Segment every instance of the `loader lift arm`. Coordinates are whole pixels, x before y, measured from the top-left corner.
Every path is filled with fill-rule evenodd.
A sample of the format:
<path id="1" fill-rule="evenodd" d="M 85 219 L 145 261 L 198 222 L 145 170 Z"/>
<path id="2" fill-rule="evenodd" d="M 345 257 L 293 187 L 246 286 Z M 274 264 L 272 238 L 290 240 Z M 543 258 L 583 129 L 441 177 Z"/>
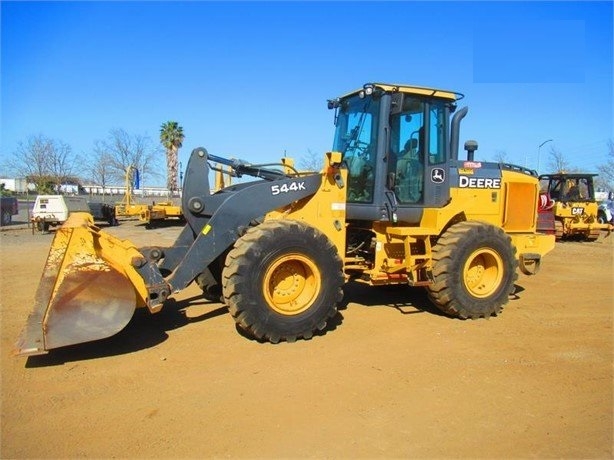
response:
<path id="1" fill-rule="evenodd" d="M 184 195 L 182 199 L 184 215 L 188 224 L 173 247 L 165 249 L 155 248 L 153 255 L 150 247 L 145 255 L 145 262 L 137 269 L 150 289 L 149 300 L 155 305 L 165 300 L 165 292 L 178 292 L 186 287 L 211 263 L 234 243 L 249 226 L 252 221 L 262 217 L 268 212 L 282 207 L 315 194 L 321 183 L 321 174 L 315 173 L 299 177 L 288 175 L 282 172 L 249 165 L 239 160 L 229 160 L 211 155 L 203 148 L 197 148 L 191 153 L 184 184 Z M 228 165 L 242 173 L 265 179 L 229 187 L 212 195 L 208 193 L 209 187 L 204 187 L 202 181 L 204 177 L 208 177 L 208 160 Z M 166 279 L 169 288 L 160 285 L 158 271 L 150 267 L 163 258 L 158 268 L 171 274 Z"/>
<path id="2" fill-rule="evenodd" d="M 228 159 L 206 153 L 208 160 L 230 167 L 232 172 L 235 177 L 242 177 L 243 175 L 247 175 L 268 180 L 276 180 L 280 178 L 290 177 L 291 175 L 287 174 L 282 171 L 268 168 L 270 166 L 278 165 L 278 163 L 270 164 L 263 164 L 255 165 L 239 159 Z M 296 175 L 301 174 L 295 170 Z M 281 165 L 287 167 L 287 165 Z"/>

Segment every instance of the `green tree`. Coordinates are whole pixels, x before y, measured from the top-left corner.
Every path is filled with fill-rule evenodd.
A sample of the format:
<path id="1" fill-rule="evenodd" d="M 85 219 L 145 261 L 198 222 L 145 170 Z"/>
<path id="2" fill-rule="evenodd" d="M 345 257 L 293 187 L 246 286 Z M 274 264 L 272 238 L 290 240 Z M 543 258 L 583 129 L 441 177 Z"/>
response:
<path id="1" fill-rule="evenodd" d="M 166 150 L 167 172 L 167 187 L 172 194 L 179 189 L 177 187 L 178 179 L 178 151 L 182 146 L 185 137 L 183 133 L 183 129 L 176 121 L 169 121 L 161 125 L 160 134 L 160 141 Z"/>

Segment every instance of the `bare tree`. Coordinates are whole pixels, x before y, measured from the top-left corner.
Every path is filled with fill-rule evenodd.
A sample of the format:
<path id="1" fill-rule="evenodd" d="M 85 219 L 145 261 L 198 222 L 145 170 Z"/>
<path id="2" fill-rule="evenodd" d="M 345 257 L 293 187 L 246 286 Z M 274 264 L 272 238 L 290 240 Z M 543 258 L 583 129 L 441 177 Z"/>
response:
<path id="1" fill-rule="evenodd" d="M 495 159 L 493 160 L 499 163 L 507 163 L 507 152 L 503 150 L 497 150 L 493 158 Z"/>
<path id="2" fill-rule="evenodd" d="M 62 185 L 69 182 L 77 182 L 80 180 L 74 176 L 76 176 L 75 172 L 78 170 L 81 162 L 79 156 L 73 154 L 70 146 L 62 141 L 52 141 L 53 153 L 49 158 L 49 172 L 55 183 L 55 189 L 59 192 Z"/>
<path id="3" fill-rule="evenodd" d="M 130 167 L 138 169 L 141 180 L 145 180 L 149 178 L 159 177 L 157 163 L 160 156 L 160 149 L 147 135 L 131 135 L 122 129 L 112 129 L 109 134 L 106 140 L 98 141 L 95 142 L 94 150 L 96 157 L 99 161 L 104 161 L 105 173 L 105 180 L 111 179 L 121 183 L 124 179 Z"/>
<path id="4" fill-rule="evenodd" d="M 7 162 L 7 167 L 17 176 L 26 178 L 33 183 L 39 193 L 51 193 L 58 190 L 62 183 L 69 179 L 74 181 L 80 162 L 79 157 L 73 153 L 71 147 L 62 141 L 49 138 L 41 134 L 31 136 L 24 142 L 19 142 L 16 150 Z"/>
<path id="5" fill-rule="evenodd" d="M 100 185 L 103 189 L 103 194 L 105 189 L 112 177 L 112 161 L 111 157 L 107 152 L 101 141 L 95 141 L 93 152 L 94 152 L 93 162 L 91 163 L 90 172 L 91 179 L 95 184 Z"/>
<path id="6" fill-rule="evenodd" d="M 20 141 L 15 152 L 7 161 L 7 168 L 14 174 L 21 177 L 29 177 L 33 182 L 37 191 L 45 191 L 45 184 L 48 180 L 48 159 L 51 149 L 51 141 L 41 134 L 31 136 L 25 141 Z"/>
<path id="7" fill-rule="evenodd" d="M 549 160 L 548 165 L 552 172 L 569 172 L 571 167 L 569 163 L 566 159 L 563 153 L 553 147 L 551 147 L 549 154 Z"/>
<path id="8" fill-rule="evenodd" d="M 599 187 L 606 189 L 610 191 L 614 191 L 614 142 L 611 138 L 607 143 L 608 153 L 608 159 L 606 163 L 597 167 L 600 174 L 597 179 L 597 183 Z"/>
<path id="9" fill-rule="evenodd" d="M 314 152 L 310 149 L 308 149 L 306 154 L 300 157 L 298 163 L 299 169 L 309 171 L 320 171 L 322 167 L 323 155 L 319 155 Z"/>

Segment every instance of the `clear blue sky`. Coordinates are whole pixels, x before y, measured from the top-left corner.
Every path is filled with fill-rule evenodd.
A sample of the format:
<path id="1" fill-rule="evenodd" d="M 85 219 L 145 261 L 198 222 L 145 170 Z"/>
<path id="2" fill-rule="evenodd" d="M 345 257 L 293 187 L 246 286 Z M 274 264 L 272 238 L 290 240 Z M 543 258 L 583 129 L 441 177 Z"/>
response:
<path id="1" fill-rule="evenodd" d="M 1 2 L 1 155 L 7 155 L 31 135 L 40 134 L 67 142 L 75 152 L 89 155 L 96 139 L 104 139 L 112 128 L 121 128 L 132 134 L 147 134 L 157 143 L 161 123 L 172 119 L 182 124 L 186 137 L 180 156 L 184 165 L 192 148 L 202 145 L 215 155 L 239 157 L 254 162 L 276 161 L 285 153 L 298 159 L 309 151 L 323 153 L 332 147 L 333 117 L 325 101 L 373 81 L 431 86 L 463 92 L 470 110 L 462 125 L 461 140 L 474 139 L 480 143 L 476 158 L 490 160 L 503 150 L 509 161 L 535 168 L 539 144 L 548 139 L 554 139 L 541 149 L 540 162 L 543 173 L 551 146 L 562 152 L 571 164 L 590 171 L 607 160 L 606 142 L 613 137 L 613 2 L 485 2 L 6 2 Z"/>

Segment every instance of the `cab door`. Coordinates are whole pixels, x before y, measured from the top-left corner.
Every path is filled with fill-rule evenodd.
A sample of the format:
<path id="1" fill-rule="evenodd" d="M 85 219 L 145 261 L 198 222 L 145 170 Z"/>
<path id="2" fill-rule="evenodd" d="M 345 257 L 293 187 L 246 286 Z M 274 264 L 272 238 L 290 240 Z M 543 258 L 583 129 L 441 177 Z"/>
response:
<path id="1" fill-rule="evenodd" d="M 398 220 L 413 223 L 420 222 L 424 207 L 439 207 L 444 205 L 449 197 L 448 152 L 448 116 L 449 110 L 443 102 L 404 95 L 401 112 L 390 115 L 389 155 L 388 175 L 395 179 L 389 182 L 396 199 Z"/>

